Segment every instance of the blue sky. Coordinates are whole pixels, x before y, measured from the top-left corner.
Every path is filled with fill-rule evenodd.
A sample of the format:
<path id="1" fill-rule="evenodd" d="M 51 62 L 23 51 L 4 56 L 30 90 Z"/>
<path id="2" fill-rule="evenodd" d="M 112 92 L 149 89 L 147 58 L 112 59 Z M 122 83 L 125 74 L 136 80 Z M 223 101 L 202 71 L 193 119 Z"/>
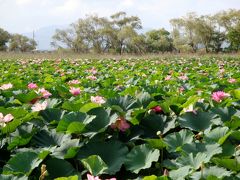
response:
<path id="1" fill-rule="evenodd" d="M 91 14 L 95 13 L 101 16 L 108 16 L 119 11 L 125 11 L 130 15 L 136 15 L 140 17 L 145 28 L 159 28 L 164 27 L 168 29 L 170 28 L 169 19 L 183 16 L 188 12 L 196 12 L 199 14 L 212 14 L 221 10 L 225 10 L 231 8 L 240 9 L 240 0 L 0 0 L 0 26 L 12 33 L 20 33 L 29 32 L 44 27 L 55 25 L 66 25 L 76 21 L 78 18 L 82 18 L 87 14 Z"/>

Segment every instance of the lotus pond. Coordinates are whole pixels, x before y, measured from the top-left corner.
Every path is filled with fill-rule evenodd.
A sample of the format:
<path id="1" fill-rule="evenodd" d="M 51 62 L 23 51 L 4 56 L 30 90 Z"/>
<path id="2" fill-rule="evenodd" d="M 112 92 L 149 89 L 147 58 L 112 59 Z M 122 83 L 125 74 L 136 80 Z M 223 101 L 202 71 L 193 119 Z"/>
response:
<path id="1" fill-rule="evenodd" d="M 96 180 L 103 179 L 120 180 L 135 179 L 154 180 L 169 179 L 176 180 L 191 179 L 195 180 L 202 179 L 213 180 L 222 179 L 227 180 L 231 179 L 235 180 L 240 179 L 240 58 L 226 57 L 176 58 L 141 59 L 94 59 L 0 59 L 0 68 L 0 176 L 0 180 L 23 180 L 27 179 L 40 180 L 76 180 L 81 179 Z"/>

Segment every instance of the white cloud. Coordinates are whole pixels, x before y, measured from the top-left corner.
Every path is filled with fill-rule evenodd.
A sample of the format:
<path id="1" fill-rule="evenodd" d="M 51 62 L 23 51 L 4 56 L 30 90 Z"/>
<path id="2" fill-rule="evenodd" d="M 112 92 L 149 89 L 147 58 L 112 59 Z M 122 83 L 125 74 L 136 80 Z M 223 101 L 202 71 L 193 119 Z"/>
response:
<path id="1" fill-rule="evenodd" d="M 64 4 L 61 5 L 54 8 L 53 12 L 57 14 L 68 13 L 73 13 L 79 8 L 82 1 L 80 0 L 65 0 Z"/>
<path id="2" fill-rule="evenodd" d="M 134 0 L 123 0 L 121 3 L 122 6 L 125 7 L 130 7 L 134 5 Z"/>
<path id="3" fill-rule="evenodd" d="M 0 27 L 12 32 L 22 33 L 28 29 L 36 29 L 42 27 L 54 25 L 61 25 L 69 24 L 83 17 L 87 14 L 97 13 L 100 16 L 108 16 L 119 11 L 126 11 L 128 15 L 134 15 L 139 16 L 143 23 L 143 26 L 147 28 L 152 28 L 169 27 L 169 21 L 171 18 L 175 18 L 183 16 L 188 12 L 195 11 L 199 14 L 212 14 L 218 11 L 231 8 L 240 9 L 240 5 L 239 0 L 187 0 L 38 0 L 0 0 Z"/>
<path id="4" fill-rule="evenodd" d="M 16 4 L 19 5 L 24 5 L 34 2 L 31 0 L 16 0 Z"/>

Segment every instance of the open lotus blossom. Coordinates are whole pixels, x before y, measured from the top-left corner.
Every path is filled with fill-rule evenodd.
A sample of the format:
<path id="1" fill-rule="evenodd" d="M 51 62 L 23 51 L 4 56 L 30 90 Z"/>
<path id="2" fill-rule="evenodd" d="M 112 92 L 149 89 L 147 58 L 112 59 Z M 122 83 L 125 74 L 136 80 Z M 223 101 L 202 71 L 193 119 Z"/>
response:
<path id="1" fill-rule="evenodd" d="M 127 122 L 123 117 L 119 117 L 116 121 L 115 123 L 111 124 L 111 128 L 113 129 L 117 129 L 116 128 L 123 132 L 124 132 L 128 129 L 130 128 L 129 122 L 128 124 Z"/>
<path id="2" fill-rule="evenodd" d="M 212 99 L 217 102 L 220 102 L 225 98 L 230 96 L 231 95 L 222 91 L 216 91 L 218 92 L 213 92 L 212 95 Z"/>
<path id="3" fill-rule="evenodd" d="M 34 89 L 38 88 L 37 84 L 33 83 L 29 83 L 28 85 L 28 89 Z"/>
<path id="4" fill-rule="evenodd" d="M 87 76 L 86 78 L 92 80 L 96 80 L 98 78 L 96 76 L 90 75 L 91 76 Z"/>
<path id="5" fill-rule="evenodd" d="M 102 180 L 97 176 L 95 177 L 90 174 L 87 174 L 87 180 Z M 111 178 L 109 179 L 104 179 L 107 180 L 116 180 L 116 178 Z"/>
<path id="6" fill-rule="evenodd" d="M 0 87 L 1 90 L 7 90 L 12 88 L 14 86 L 10 83 L 6 84 L 4 84 L 1 86 Z"/>
<path id="7" fill-rule="evenodd" d="M 92 96 L 91 97 L 91 102 L 99 104 L 104 104 L 106 102 L 102 96 L 94 96 L 96 97 Z"/>
<path id="8" fill-rule="evenodd" d="M 165 78 L 166 81 L 171 80 L 172 76 L 171 75 L 167 75 Z"/>
<path id="9" fill-rule="evenodd" d="M 233 78 L 231 78 L 227 81 L 230 83 L 235 83 L 237 80 Z"/>
<path id="10" fill-rule="evenodd" d="M 69 92 L 73 95 L 76 96 L 80 94 L 81 92 L 80 88 L 70 87 L 70 88 Z"/>
<path id="11" fill-rule="evenodd" d="M 11 115 L 13 114 L 8 114 L 4 116 L 1 112 L 0 114 L 0 125 L 1 127 L 5 127 L 7 123 L 13 120 L 15 118 Z"/>
<path id="12" fill-rule="evenodd" d="M 48 105 L 46 100 L 41 103 L 39 102 L 34 104 L 31 108 L 33 112 L 37 112 L 43 110 L 45 110 L 47 106 Z"/>
<path id="13" fill-rule="evenodd" d="M 70 85 L 75 85 L 80 83 L 79 80 L 72 80 L 67 83 Z"/>
<path id="14" fill-rule="evenodd" d="M 160 106 L 156 106 L 150 109 L 156 113 L 161 113 L 162 112 L 162 108 Z"/>
<path id="15" fill-rule="evenodd" d="M 50 93 L 50 92 L 43 88 L 39 89 L 37 93 L 41 93 L 42 97 L 46 99 L 50 97 L 49 96 L 53 95 Z"/>

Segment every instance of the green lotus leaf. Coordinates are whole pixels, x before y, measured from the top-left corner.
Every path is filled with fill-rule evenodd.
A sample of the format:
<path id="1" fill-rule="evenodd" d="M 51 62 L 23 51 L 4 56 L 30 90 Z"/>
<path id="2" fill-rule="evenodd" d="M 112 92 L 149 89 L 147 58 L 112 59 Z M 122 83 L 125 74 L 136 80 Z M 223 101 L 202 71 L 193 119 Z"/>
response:
<path id="1" fill-rule="evenodd" d="M 173 152 L 181 150 L 181 147 L 185 144 L 187 144 L 193 142 L 193 140 L 194 134 L 189 130 L 184 129 L 182 130 L 181 131 L 169 134 L 165 137 L 164 136 L 164 141 L 167 145 L 167 148 L 169 152 Z"/>
<path id="2" fill-rule="evenodd" d="M 210 127 L 212 123 L 211 121 L 214 117 L 215 115 L 211 113 L 207 112 L 197 112 L 197 114 L 195 114 L 192 112 L 188 112 L 178 118 L 178 121 L 182 128 L 188 128 L 195 131 L 202 131 Z"/>
<path id="3" fill-rule="evenodd" d="M 72 176 L 77 174 L 77 172 L 73 167 L 68 161 L 62 159 L 52 158 L 48 160 L 47 159 L 46 163 L 45 163 L 48 174 L 48 177 L 52 179 L 60 177 L 65 177 Z"/>
<path id="4" fill-rule="evenodd" d="M 25 151 L 27 152 L 21 152 L 14 155 L 7 163 L 3 168 L 3 174 L 21 175 L 24 175 L 29 176 L 33 170 L 35 168 L 39 166 L 43 159 L 39 158 L 39 154 L 35 152 L 29 151 Z"/>
<path id="5" fill-rule="evenodd" d="M 80 148 L 77 158 L 80 160 L 84 159 L 92 155 L 97 155 L 101 157 L 101 158 L 106 164 L 108 168 L 106 171 L 106 172 L 110 174 L 114 174 L 118 171 L 119 171 L 126 158 L 126 156 L 128 152 L 128 148 L 122 143 L 116 140 L 115 141 L 99 142 L 91 142 L 84 146 Z"/>
<path id="6" fill-rule="evenodd" d="M 152 162 L 157 162 L 160 155 L 159 150 L 151 148 L 149 145 L 144 144 L 142 145 L 136 146 L 127 154 L 126 159 L 124 164 L 127 170 L 128 170 L 135 173 L 139 173 L 140 170 L 150 168 L 152 164 Z"/>
<path id="7" fill-rule="evenodd" d="M 100 156 L 96 155 L 92 155 L 85 159 L 82 159 L 81 161 L 86 169 L 94 176 L 97 176 L 104 173 L 106 169 L 108 169 L 106 164 L 105 163 L 101 158 Z"/>

